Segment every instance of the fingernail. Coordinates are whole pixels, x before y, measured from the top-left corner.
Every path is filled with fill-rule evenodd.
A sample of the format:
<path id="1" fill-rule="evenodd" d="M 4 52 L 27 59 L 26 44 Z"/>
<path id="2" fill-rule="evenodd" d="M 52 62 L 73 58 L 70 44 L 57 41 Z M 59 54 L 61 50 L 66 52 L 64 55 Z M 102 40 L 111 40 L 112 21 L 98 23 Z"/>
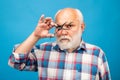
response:
<path id="1" fill-rule="evenodd" d="M 50 36 L 54 37 L 56 35 L 53 34 Z"/>
<path id="2" fill-rule="evenodd" d="M 43 13 L 41 17 L 44 17 L 44 15 Z"/>
<path id="3" fill-rule="evenodd" d="M 54 22 L 51 22 L 51 25 L 54 25 Z"/>
<path id="4" fill-rule="evenodd" d="M 51 22 L 51 25 L 56 26 L 58 25 L 53 22 Z"/>

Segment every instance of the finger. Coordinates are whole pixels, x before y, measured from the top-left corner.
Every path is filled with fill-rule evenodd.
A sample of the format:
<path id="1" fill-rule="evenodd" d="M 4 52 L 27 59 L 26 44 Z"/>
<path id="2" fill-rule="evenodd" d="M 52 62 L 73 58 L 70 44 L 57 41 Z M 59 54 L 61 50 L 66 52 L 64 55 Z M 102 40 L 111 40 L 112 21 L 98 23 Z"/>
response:
<path id="1" fill-rule="evenodd" d="M 47 24 L 43 23 L 39 24 L 38 23 L 38 27 L 46 29 L 49 29 L 49 26 Z"/>
<path id="2" fill-rule="evenodd" d="M 52 18 L 50 17 L 48 17 L 44 19 L 44 23 L 46 23 L 52 21 Z"/>
<path id="3" fill-rule="evenodd" d="M 49 29 L 53 28 L 53 27 L 57 26 L 57 23 L 56 25 L 53 21 L 49 23 Z"/>
<path id="4" fill-rule="evenodd" d="M 51 17 L 47 17 L 44 19 L 48 20 L 52 20 L 52 18 Z"/>
<path id="5" fill-rule="evenodd" d="M 45 20 L 45 24 L 49 25 L 47 26 L 53 26 L 51 25 L 52 19 L 51 17 L 47 17 Z"/>
<path id="6" fill-rule="evenodd" d="M 51 24 L 51 26 L 57 26 L 57 24 L 56 23 L 52 21 Z"/>
<path id="7" fill-rule="evenodd" d="M 54 34 L 50 34 L 50 32 L 47 36 L 46 34 L 46 37 L 51 37 L 49 38 L 54 37 Z"/>
<path id="8" fill-rule="evenodd" d="M 44 14 L 42 14 L 39 20 L 40 23 L 44 22 Z"/>
<path id="9" fill-rule="evenodd" d="M 51 21 L 48 21 L 44 24 L 48 24 L 46 25 L 50 26 Z"/>

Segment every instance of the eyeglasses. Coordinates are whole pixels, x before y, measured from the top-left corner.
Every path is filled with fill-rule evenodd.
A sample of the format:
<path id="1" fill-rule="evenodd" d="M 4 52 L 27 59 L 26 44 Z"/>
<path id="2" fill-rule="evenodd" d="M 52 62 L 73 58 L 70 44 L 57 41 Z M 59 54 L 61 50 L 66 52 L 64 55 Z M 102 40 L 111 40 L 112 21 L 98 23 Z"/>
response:
<path id="1" fill-rule="evenodd" d="M 70 30 L 72 26 L 71 24 L 73 23 L 71 22 L 68 24 L 66 24 L 66 21 L 64 24 L 55 26 L 57 31 L 64 30 Z"/>

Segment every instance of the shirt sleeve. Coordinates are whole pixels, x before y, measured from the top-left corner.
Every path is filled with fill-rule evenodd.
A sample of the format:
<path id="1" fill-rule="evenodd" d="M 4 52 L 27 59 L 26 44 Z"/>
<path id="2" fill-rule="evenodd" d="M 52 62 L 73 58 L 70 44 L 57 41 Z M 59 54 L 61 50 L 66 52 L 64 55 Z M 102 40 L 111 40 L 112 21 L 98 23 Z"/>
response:
<path id="1" fill-rule="evenodd" d="M 100 59 L 101 58 L 99 61 L 100 61 L 99 64 L 100 62 L 99 71 L 99 76 L 100 80 L 111 80 L 111 77 L 109 68 L 107 59 L 103 51 L 101 51 Z"/>
<path id="2" fill-rule="evenodd" d="M 32 51 L 26 54 L 22 53 L 18 53 L 20 54 L 14 52 L 15 50 L 19 45 L 15 45 L 15 47 L 13 49 L 12 55 L 11 53 L 8 63 L 8 65 L 9 65 L 14 68 L 22 71 L 22 70 L 29 71 L 37 71 L 37 61 L 34 51 L 36 49 L 34 46 L 32 50 L 30 50 Z"/>

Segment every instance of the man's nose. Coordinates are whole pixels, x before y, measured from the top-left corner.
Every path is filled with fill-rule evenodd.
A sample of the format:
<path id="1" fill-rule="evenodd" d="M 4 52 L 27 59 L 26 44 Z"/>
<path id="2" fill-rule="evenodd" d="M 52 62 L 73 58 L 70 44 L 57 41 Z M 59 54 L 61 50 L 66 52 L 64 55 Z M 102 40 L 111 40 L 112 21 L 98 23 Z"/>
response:
<path id="1" fill-rule="evenodd" d="M 63 29 L 61 31 L 62 36 L 63 35 L 67 35 L 68 34 L 67 30 Z"/>

